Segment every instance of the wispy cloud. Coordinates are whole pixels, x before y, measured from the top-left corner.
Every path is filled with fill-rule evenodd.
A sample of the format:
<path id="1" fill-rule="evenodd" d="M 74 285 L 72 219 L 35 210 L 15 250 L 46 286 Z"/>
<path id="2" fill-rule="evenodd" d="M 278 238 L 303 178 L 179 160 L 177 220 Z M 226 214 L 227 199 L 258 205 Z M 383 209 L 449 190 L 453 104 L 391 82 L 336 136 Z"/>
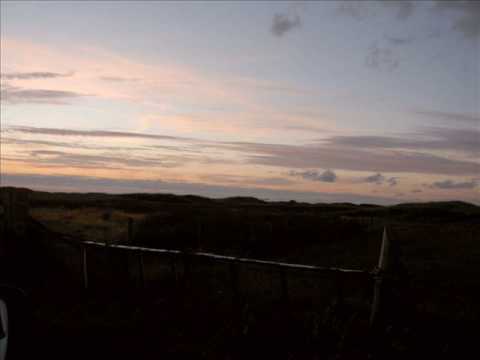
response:
<path id="1" fill-rule="evenodd" d="M 337 180 L 337 176 L 334 171 L 327 169 L 326 171 L 320 172 L 316 170 L 312 170 L 300 171 L 291 170 L 289 173 L 290 176 L 295 176 L 300 177 L 306 180 L 324 182 L 332 183 L 336 181 Z"/>
<path id="2" fill-rule="evenodd" d="M 111 131 L 95 130 L 79 130 L 69 129 L 47 128 L 20 126 L 12 126 L 9 130 L 20 133 L 38 134 L 45 135 L 68 136 L 97 137 L 108 138 L 128 138 L 151 139 L 183 140 L 187 142 L 188 138 L 179 137 L 163 135 L 149 134 L 130 132 Z"/>
<path id="3" fill-rule="evenodd" d="M 406 172 L 428 174 L 448 174 L 452 175 L 473 174 L 480 172 L 480 166 L 477 162 L 451 159 L 444 157 L 427 153 L 395 150 L 363 150 L 344 147 L 275 145 L 269 144 L 252 144 L 240 146 L 241 150 L 256 153 L 248 156 L 246 161 L 253 164 L 259 164 L 272 166 L 306 168 L 333 168 L 356 171 Z"/>
<path id="4" fill-rule="evenodd" d="M 64 77 L 69 77 L 73 75 L 73 72 L 62 73 L 52 72 L 12 72 L 10 73 L 2 73 L 1 78 L 8 80 L 19 80 L 42 79 L 48 79 Z"/>
<path id="5" fill-rule="evenodd" d="M 23 89 L 8 89 L 10 99 L 20 102 L 32 101 L 46 103 L 45 97 L 53 98 L 63 96 L 63 100 L 56 99 L 56 103 L 69 101 L 73 95 L 94 95 L 98 98 L 147 105 L 151 107 L 191 108 L 201 104 L 205 107 L 221 104 L 227 108 L 238 106 L 252 106 L 255 102 L 255 96 L 239 87 L 225 86 L 226 80 L 224 76 L 215 74 L 207 74 L 191 66 L 169 63 L 158 63 L 151 65 L 128 55 L 116 53 L 99 48 L 76 46 L 67 46 L 62 49 L 21 39 L 2 37 L 2 69 L 12 69 L 9 73 L 15 73 L 16 79 L 10 79 L 12 85 Z M 34 74 L 32 68 L 46 70 L 41 73 L 50 74 L 48 78 L 26 78 L 25 74 Z M 33 88 L 63 93 L 33 94 L 16 92 L 22 90 L 29 90 Z M 72 79 L 58 76 L 52 78 L 52 74 L 68 74 L 68 68 L 80 69 Z M 18 79 L 19 74 L 23 80 Z M 64 98 L 70 96 L 69 100 Z"/>
<path id="6" fill-rule="evenodd" d="M 458 113 L 430 110 L 414 110 L 413 113 L 428 117 L 434 120 L 441 121 L 445 121 L 453 123 L 458 122 L 462 122 L 470 124 L 476 126 L 480 126 L 480 115 L 476 114 Z"/>
<path id="7" fill-rule="evenodd" d="M 480 131 L 473 129 L 463 129 L 436 127 L 428 127 L 409 135 L 405 135 L 401 137 L 379 136 L 335 136 L 328 139 L 328 143 L 333 146 L 343 146 L 365 149 L 374 149 L 378 148 L 389 149 L 433 150 L 455 151 L 459 151 L 469 155 L 477 155 L 480 151 Z"/>
<path id="8" fill-rule="evenodd" d="M 478 183 L 477 182 L 473 180 L 464 182 L 455 182 L 451 180 L 446 180 L 442 181 L 438 181 L 431 184 L 431 187 L 441 189 L 449 189 L 447 190 L 456 189 L 473 189 L 477 187 Z"/>
<path id="9" fill-rule="evenodd" d="M 74 99 L 86 96 L 86 95 L 72 91 L 43 89 L 34 89 L 24 88 L 8 85 L 10 84 L 2 84 L 1 89 L 1 98 L 5 103 L 14 104 L 30 103 L 45 104 L 67 104 Z"/>
<path id="10" fill-rule="evenodd" d="M 434 149 L 443 150 L 461 150 L 474 154 L 478 149 L 477 134 L 471 131 L 438 128 L 430 130 L 430 134 L 435 134 L 446 139 L 438 141 L 434 140 L 410 140 L 403 138 L 397 138 L 377 136 L 334 136 L 327 139 L 318 144 L 304 145 L 271 144 L 256 142 L 250 142 L 206 141 L 192 138 L 130 132 L 91 130 L 79 130 L 29 127 L 12 127 L 9 131 L 27 134 L 62 136 L 76 136 L 98 138 L 117 138 L 155 140 L 169 140 L 189 144 L 195 144 L 205 149 L 218 150 L 221 154 L 226 151 L 233 152 L 237 159 L 241 159 L 246 164 L 266 165 L 287 168 L 341 169 L 355 171 L 398 172 L 404 172 L 430 174 L 463 175 L 476 174 L 480 172 L 480 164 L 475 161 L 461 160 L 433 154 L 425 151 Z"/>
<path id="11" fill-rule="evenodd" d="M 176 157 L 158 156 L 154 158 L 142 157 L 123 154 L 112 155 L 104 154 L 83 154 L 70 152 L 58 151 L 38 150 L 40 151 L 31 151 L 27 152 L 26 156 L 18 157 L 4 156 L 2 160 L 17 161 L 25 161 L 33 163 L 36 166 L 46 166 L 66 168 L 108 168 L 115 169 L 129 167 L 127 168 L 150 167 L 173 167 L 185 164 L 187 157 Z"/>
<path id="12" fill-rule="evenodd" d="M 477 39 L 480 35 L 480 4 L 478 1 L 468 0 L 458 0 L 456 1 L 436 1 L 434 9 L 437 12 L 447 12 L 457 17 L 453 21 L 452 29 L 461 33 L 467 38 Z"/>
<path id="13" fill-rule="evenodd" d="M 116 146 L 106 145 L 102 143 L 91 144 L 87 144 L 79 142 L 51 141 L 47 140 L 29 139 L 25 139 L 2 136 L 2 144 L 17 145 L 23 146 L 31 148 L 33 147 L 64 148 L 74 149 L 95 150 L 108 150 L 113 151 L 126 150 L 130 151 L 137 150 L 146 150 L 148 147 L 128 146 L 124 146 L 120 145 Z M 8 130 L 5 130 L 5 134 L 9 132 Z"/>

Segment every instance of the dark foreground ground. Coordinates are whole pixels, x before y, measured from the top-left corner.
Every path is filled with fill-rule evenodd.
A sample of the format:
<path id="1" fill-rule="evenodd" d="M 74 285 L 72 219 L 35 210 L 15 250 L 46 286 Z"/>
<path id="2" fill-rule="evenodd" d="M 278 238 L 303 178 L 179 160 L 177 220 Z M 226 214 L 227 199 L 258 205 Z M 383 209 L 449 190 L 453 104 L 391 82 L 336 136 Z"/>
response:
<path id="1" fill-rule="evenodd" d="M 22 328 L 12 347 L 17 358 L 82 359 L 166 359 L 188 358 L 223 359 L 277 358 L 286 359 L 339 359 L 470 358 L 476 349 L 480 307 L 480 207 L 459 202 L 401 205 L 386 207 L 372 205 L 271 203 L 249 198 L 214 200 L 191 196 L 156 195 L 54 194 L 28 191 L 29 215 L 23 236 L 2 235 L 2 247 L 8 240 L 8 253 L 0 254 L 0 282 L 23 288 L 27 294 L 21 307 Z M 291 290 L 287 299 L 279 290 L 277 274 L 261 269 L 244 269 L 237 291 L 232 290 L 230 278 L 222 276 L 222 269 L 190 262 L 188 273 L 182 260 L 172 272 L 171 262 L 145 258 L 147 282 L 141 287 L 137 275 L 123 271 L 132 267 L 128 260 L 107 254 L 91 256 L 89 290 L 83 288 L 79 257 L 74 244 L 64 245 L 62 232 L 74 237 L 72 242 L 83 240 L 119 242 L 150 247 L 183 249 L 186 253 L 199 250 L 231 255 L 318 265 L 373 270 L 378 260 L 382 231 L 388 225 L 400 276 L 391 281 L 391 293 L 387 294 L 381 320 L 374 330 L 369 325 L 372 285 L 370 280 L 347 280 L 341 303 L 336 280 L 306 275 L 290 277 Z M 127 218 L 134 218 L 132 234 L 128 237 Z"/>

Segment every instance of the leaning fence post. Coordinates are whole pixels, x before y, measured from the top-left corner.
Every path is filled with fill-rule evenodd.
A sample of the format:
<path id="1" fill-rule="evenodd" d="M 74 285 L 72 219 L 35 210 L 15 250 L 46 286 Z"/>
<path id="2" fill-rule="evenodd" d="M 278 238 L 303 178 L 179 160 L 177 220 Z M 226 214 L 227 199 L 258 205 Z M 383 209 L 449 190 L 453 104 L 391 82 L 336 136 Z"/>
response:
<path id="1" fill-rule="evenodd" d="M 82 247 L 82 265 L 83 275 L 84 287 L 86 291 L 88 288 L 89 283 L 88 282 L 88 272 L 87 253 L 86 247 L 84 244 Z"/>
<path id="2" fill-rule="evenodd" d="M 378 264 L 376 268 L 373 273 L 374 277 L 374 291 L 372 304 L 370 318 L 370 326 L 373 326 L 377 320 L 380 307 L 381 297 L 383 286 L 384 274 L 388 266 L 389 258 L 390 244 L 388 236 L 386 227 L 384 227 L 382 242 L 379 258 Z"/>

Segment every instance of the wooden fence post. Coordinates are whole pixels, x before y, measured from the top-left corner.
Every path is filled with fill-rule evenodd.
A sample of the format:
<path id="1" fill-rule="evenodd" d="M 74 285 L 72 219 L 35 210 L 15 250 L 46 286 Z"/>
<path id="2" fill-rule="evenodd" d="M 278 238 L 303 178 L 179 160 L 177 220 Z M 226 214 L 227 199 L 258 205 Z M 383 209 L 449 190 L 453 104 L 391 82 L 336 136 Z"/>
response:
<path id="1" fill-rule="evenodd" d="M 383 283 L 385 271 L 387 270 L 389 264 L 389 260 L 390 244 L 388 236 L 386 227 L 384 227 L 382 242 L 379 258 L 378 264 L 374 272 L 374 291 L 370 317 L 370 326 L 373 327 L 377 320 L 379 312 L 381 299 L 381 295 L 383 291 Z"/>

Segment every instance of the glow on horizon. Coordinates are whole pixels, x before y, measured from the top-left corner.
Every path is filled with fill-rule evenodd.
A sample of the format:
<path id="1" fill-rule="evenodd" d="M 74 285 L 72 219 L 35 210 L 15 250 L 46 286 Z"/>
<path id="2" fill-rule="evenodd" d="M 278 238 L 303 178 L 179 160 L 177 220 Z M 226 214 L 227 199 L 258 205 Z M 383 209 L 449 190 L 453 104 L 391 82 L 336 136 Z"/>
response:
<path id="1" fill-rule="evenodd" d="M 151 191 L 188 192 L 211 196 L 247 194 L 266 198 L 387 203 L 456 199 L 480 203 L 479 26 L 480 14 L 475 3 L 452 9 L 435 2 L 406 2 L 385 6 L 381 2 L 290 3 L 189 3 L 176 6 L 171 3 L 115 3 L 1 2 L 1 185 L 19 185 L 48 190 L 66 189 L 80 191 Z M 78 31 L 89 21 L 97 23 L 98 31 Z M 79 14 L 67 24 L 67 10 Z M 472 28 L 459 28 L 456 24 L 463 19 Z M 284 23 L 276 24 L 276 14 L 284 14 Z M 115 29 L 124 35 L 122 44 L 115 36 Z M 127 26 L 125 15 L 136 9 Z M 146 26 L 154 13 L 158 21 Z M 219 20 L 209 25 L 214 13 Z M 151 48 L 159 38 L 158 51 Z"/>

